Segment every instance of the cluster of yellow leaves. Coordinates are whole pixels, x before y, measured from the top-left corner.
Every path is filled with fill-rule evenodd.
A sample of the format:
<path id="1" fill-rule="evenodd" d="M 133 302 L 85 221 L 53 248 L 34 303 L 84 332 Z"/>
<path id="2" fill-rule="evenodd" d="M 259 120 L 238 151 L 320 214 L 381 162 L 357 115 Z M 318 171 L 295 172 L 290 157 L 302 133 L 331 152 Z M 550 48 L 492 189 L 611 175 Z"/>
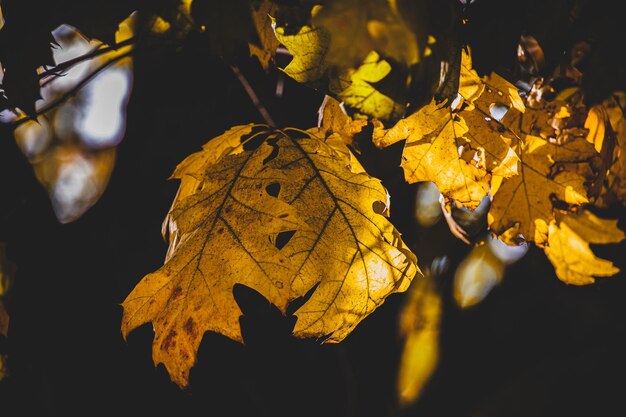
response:
<path id="1" fill-rule="evenodd" d="M 519 158 L 511 146 L 518 139 L 514 134 L 501 130 L 501 121 L 495 120 L 490 112 L 493 104 L 500 104 L 509 109 L 505 117 L 511 117 L 510 113 L 521 113 L 519 104 L 521 100 L 515 89 L 512 93 L 510 84 L 495 74 L 483 82 L 471 68 L 470 54 L 463 53 L 461 69 L 459 95 L 452 108 L 447 104 L 438 105 L 433 101 L 407 118 L 401 120 L 388 130 L 379 121 L 374 120 L 373 142 L 377 146 L 382 148 L 406 139 L 402 162 L 407 182 L 433 181 L 444 195 L 472 209 L 478 206 L 488 192 L 493 175 L 503 178 L 517 175 Z"/>
<path id="2" fill-rule="evenodd" d="M 530 94 L 527 107 L 515 87 L 496 73 L 482 79 L 472 70 L 469 54 L 463 53 L 457 100 L 438 106 L 434 101 L 388 129 L 374 119 L 373 141 L 380 148 L 406 139 L 402 162 L 407 182 L 433 181 L 446 198 L 471 209 L 475 209 L 486 194 L 491 194 L 492 202 L 488 217 L 490 228 L 507 243 L 515 244 L 520 236 L 544 248 L 555 266 L 558 277 L 565 282 L 578 285 L 593 282 L 592 276 L 611 276 L 619 270 L 615 267 L 598 263 L 588 247 L 566 251 L 566 236 L 571 237 L 572 233 L 558 216 L 559 209 L 574 212 L 583 205 L 592 203 L 595 198 L 623 203 L 625 122 L 619 101 L 623 95 L 617 95 L 602 105 L 588 110 L 583 104 L 580 89 L 566 89 L 551 100 L 542 99 L 540 94 Z M 588 242 L 617 243 L 621 232 L 613 221 L 595 230 L 595 235 L 577 235 Z M 582 256 L 556 256 L 565 252 Z M 613 236 L 612 240 L 605 242 L 602 236 Z"/>
<path id="3" fill-rule="evenodd" d="M 387 121 L 396 121 L 404 115 L 406 108 L 405 90 L 410 82 L 406 69 L 419 63 L 422 52 L 416 36 L 398 10 L 396 3 L 383 0 L 341 0 L 314 7 L 311 14 L 311 24 L 302 26 L 295 34 L 274 21 L 275 35 L 293 56 L 293 60 L 284 68 L 284 72 L 297 81 L 317 88 L 324 87 L 332 95 L 342 101 L 351 115 L 356 118 L 375 118 Z M 404 70 L 394 71 L 394 66 Z"/>
<path id="4" fill-rule="evenodd" d="M 172 177 L 182 180 L 180 189 L 166 220 L 170 235 L 170 248 L 164 266 L 141 281 L 123 303 L 124 311 L 122 330 L 124 336 L 143 323 L 152 322 L 155 332 L 153 355 L 155 363 L 163 363 L 176 383 L 185 387 L 202 335 L 207 331 L 217 332 L 242 342 L 239 318 L 242 313 L 231 291 L 236 284 L 243 284 L 259 292 L 284 313 L 289 303 L 315 288 L 310 297 L 296 312 L 295 336 L 324 338 L 327 342 L 340 342 L 362 320 L 380 305 L 389 294 L 406 290 L 417 270 L 415 256 L 405 247 L 398 232 L 382 213 L 388 213 L 388 194 L 379 181 L 365 173 L 344 143 L 357 126 L 344 130 L 337 126 L 332 132 L 320 129 L 274 131 L 262 126 L 248 125 L 233 128 L 205 145 L 202 151 L 190 156 L 177 167 Z M 339 108 L 330 106 L 326 113 L 333 113 Z"/>

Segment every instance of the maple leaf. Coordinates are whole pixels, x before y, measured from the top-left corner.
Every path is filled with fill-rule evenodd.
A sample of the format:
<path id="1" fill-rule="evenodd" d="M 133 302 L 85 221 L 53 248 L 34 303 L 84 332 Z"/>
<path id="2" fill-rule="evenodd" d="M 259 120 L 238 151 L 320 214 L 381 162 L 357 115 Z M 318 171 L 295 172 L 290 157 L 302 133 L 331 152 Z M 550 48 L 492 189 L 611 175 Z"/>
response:
<path id="1" fill-rule="evenodd" d="M 409 117 L 399 122 L 392 128 L 385 132 L 380 124 L 375 123 L 374 142 L 377 146 L 385 146 L 405 138 L 406 142 L 402 157 L 402 164 L 407 182 L 412 183 L 423 181 L 431 181 L 435 183 L 442 194 L 472 208 L 477 207 L 481 200 L 488 192 L 489 180 L 487 172 L 461 158 L 458 151 L 460 144 L 456 141 L 469 132 L 467 126 L 462 118 L 455 114 L 451 113 L 450 109 L 444 106 L 437 106 L 434 101 Z"/>
<path id="2" fill-rule="evenodd" d="M 404 116 L 406 109 L 406 99 L 402 96 L 407 86 L 405 77 L 393 75 L 393 67 L 390 62 L 384 59 L 376 51 L 371 51 L 359 67 L 346 69 L 330 79 L 328 88 L 331 93 L 339 98 L 349 110 L 352 117 L 359 118 L 374 118 L 394 122 Z"/>
<path id="3" fill-rule="evenodd" d="M 372 51 L 407 66 L 416 65 L 419 61 L 419 49 L 416 37 L 400 14 L 395 3 L 382 0 L 335 0 L 322 7 L 313 17 L 313 25 L 323 28 L 329 33 L 331 40 L 327 58 L 329 64 L 341 69 L 345 69 L 358 67 Z"/>
<path id="4" fill-rule="evenodd" d="M 232 294 L 234 284 L 243 284 L 259 292 L 284 313 L 290 301 L 304 296 L 317 285 L 310 297 L 294 314 L 298 317 L 294 330 L 296 337 L 317 337 L 329 342 L 339 342 L 392 292 L 405 291 L 417 270 L 415 257 L 404 245 L 398 232 L 381 213 L 381 204 L 386 207 L 388 196 L 380 181 L 352 168 L 345 149 L 336 150 L 310 132 L 300 132 L 301 139 L 282 131 L 261 130 L 255 133 L 253 125 L 234 128 L 208 143 L 202 151 L 182 162 L 173 175 L 182 179 L 181 188 L 168 216 L 170 227 L 175 233 L 165 265 L 142 280 L 123 303 L 124 311 L 122 330 L 124 336 L 143 323 L 152 322 L 155 330 L 153 356 L 155 363 L 164 363 L 173 380 L 182 387 L 187 385 L 189 372 L 204 332 L 215 331 L 238 341 L 242 340 L 239 318 L 242 314 Z"/>
<path id="5" fill-rule="evenodd" d="M 519 146 L 520 174 L 505 180 L 494 195 L 488 218 L 491 228 L 499 235 L 513 226 L 525 239 L 538 242 L 543 239 L 535 237 L 537 222 L 547 226 L 553 217 L 553 198 L 571 205 L 578 205 L 589 202 L 585 183 L 587 179 L 573 168 L 573 164 L 590 160 L 597 156 L 594 147 L 583 138 L 577 138 L 563 145 L 555 145 L 539 137 L 527 135 Z"/>
<path id="6" fill-rule="evenodd" d="M 578 213 L 566 213 L 557 215 L 549 224 L 548 241 L 544 250 L 548 258 L 554 266 L 558 278 L 565 283 L 576 285 L 586 285 L 595 282 L 595 277 L 606 277 L 611 276 L 619 272 L 619 268 L 615 267 L 612 262 L 596 257 L 589 246 L 590 243 L 601 244 L 620 243 L 625 237 L 624 232 L 617 227 L 617 220 L 610 220 L 602 219 L 587 210 L 582 210 Z"/>
<path id="7" fill-rule="evenodd" d="M 329 34 L 322 28 L 304 25 L 295 34 L 291 34 L 283 27 L 277 25 L 275 19 L 273 25 L 276 37 L 293 55 L 293 59 L 283 70 L 284 73 L 298 82 L 313 86 L 317 85 L 319 80 L 324 76 L 328 67 L 328 64 L 325 58 L 329 45 Z"/>
<path id="8" fill-rule="evenodd" d="M 346 145 L 348 145 L 358 153 L 360 153 L 358 144 L 354 139 L 368 123 L 366 120 L 354 120 L 344 112 L 341 104 L 336 100 L 330 96 L 326 96 L 318 112 L 318 128 L 307 130 L 312 134 L 319 138 L 323 138 L 323 141 L 340 153 L 350 162 L 351 169 L 356 172 L 364 170 L 358 161 L 350 151 Z"/>
<path id="9" fill-rule="evenodd" d="M 267 0 L 262 0 L 258 5 L 253 5 L 252 12 L 252 17 L 254 25 L 258 34 L 259 42 L 249 43 L 249 48 L 251 56 L 256 56 L 261 64 L 262 68 L 267 72 L 269 69 L 269 64 L 273 59 L 280 42 L 275 35 L 272 23 L 272 16 L 276 10 L 276 6 L 273 1 Z"/>
<path id="10" fill-rule="evenodd" d="M 338 65 L 328 58 L 335 39 L 324 26 L 304 25 L 294 34 L 287 27 L 279 26 L 275 20 L 274 25 L 276 37 L 292 54 L 293 60 L 282 70 L 289 76 L 298 82 L 306 84 L 314 88 L 326 87 L 329 94 L 342 101 L 348 113 L 354 118 L 372 118 L 394 122 L 403 116 L 406 110 L 406 91 L 409 81 L 408 73 L 404 66 L 387 59 L 375 50 L 371 49 L 364 54 L 359 53 L 359 58 L 354 65 L 345 63 Z M 320 7 L 312 9 L 313 21 L 319 13 Z"/>
<path id="11" fill-rule="evenodd" d="M 518 157 L 512 147 L 518 140 L 518 136 L 506 128 L 509 119 L 515 120 L 525 110 L 516 89 L 508 82 L 495 74 L 483 80 L 471 68 L 471 57 L 463 51 L 458 97 L 453 103 L 438 105 L 433 101 L 410 116 L 401 120 L 389 129 L 385 129 L 379 121 L 374 121 L 373 142 L 378 147 L 383 148 L 402 140 L 406 140 L 402 162 L 407 182 L 433 181 L 445 197 L 453 199 L 471 209 L 477 207 L 488 192 L 492 176 L 507 178 L 518 174 Z M 506 114 L 493 117 L 494 105 L 506 108 Z"/>
<path id="12" fill-rule="evenodd" d="M 348 116 L 344 110 L 341 103 L 329 96 L 326 96 L 319 110 L 319 118 L 318 127 L 329 134 L 335 133 L 344 138 L 344 144 L 352 144 L 354 136 L 361 132 L 367 124 L 367 120 L 355 120 Z"/>

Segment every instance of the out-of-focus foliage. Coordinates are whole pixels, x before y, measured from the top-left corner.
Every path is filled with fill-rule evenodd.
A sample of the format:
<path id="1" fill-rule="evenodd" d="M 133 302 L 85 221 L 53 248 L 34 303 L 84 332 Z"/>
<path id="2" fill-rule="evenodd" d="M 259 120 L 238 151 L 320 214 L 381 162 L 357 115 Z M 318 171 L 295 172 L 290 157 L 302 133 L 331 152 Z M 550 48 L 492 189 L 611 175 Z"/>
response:
<path id="1" fill-rule="evenodd" d="M 173 380 L 181 386 L 186 386 L 199 344 L 205 331 L 217 332 L 242 342 L 239 320 L 241 313 L 232 293 L 234 285 L 243 284 L 259 292 L 284 313 L 289 303 L 315 288 L 310 297 L 294 314 L 298 317 L 293 334 L 299 337 L 317 337 L 329 342 L 340 342 L 391 293 L 405 290 L 418 270 L 415 257 L 404 245 L 398 232 L 382 213 L 388 212 L 388 194 L 378 180 L 366 174 L 341 141 L 327 141 L 332 135 L 315 136 L 316 128 L 309 133 L 295 130 L 273 131 L 252 124 L 234 128 L 208 142 L 201 152 L 191 155 L 178 166 L 173 177 L 181 180 L 181 187 L 168 216 L 170 247 L 165 265 L 160 270 L 145 277 L 125 300 L 122 330 L 124 335 L 143 323 L 152 322 L 155 329 L 153 355 L 155 363 L 164 363 Z"/>
<path id="2" fill-rule="evenodd" d="M 525 243 L 518 246 L 509 246 L 497 238 L 491 237 L 486 242 L 482 242 L 473 248 L 457 268 L 454 279 L 453 295 L 458 307 L 465 308 L 473 306 L 481 302 L 490 292 L 496 286 L 502 281 L 507 266 L 512 264 L 525 255 L 529 246 Z"/>
<path id="3" fill-rule="evenodd" d="M 599 204 L 605 205 L 616 204 L 626 204 L 626 118 L 624 112 L 626 105 L 626 94 L 622 92 L 615 92 L 612 96 L 605 100 L 602 104 L 591 109 L 585 125 L 590 131 L 587 140 L 593 143 L 596 149 L 601 155 L 604 162 L 601 167 L 606 169 L 606 180 L 598 200 Z"/>
<path id="4" fill-rule="evenodd" d="M 115 147 L 122 139 L 125 131 L 126 105 L 130 94 L 132 77 L 132 59 L 129 55 L 132 49 L 131 45 L 103 53 L 91 59 L 78 62 L 64 71 L 57 72 L 51 67 L 40 68 L 42 99 L 36 102 L 37 120 L 31 120 L 18 109 L 14 114 L 7 111 L 3 112 L 4 119 L 20 125 L 15 130 L 15 137 L 19 146 L 32 163 L 37 178 L 49 192 L 55 214 L 60 222 L 69 222 L 78 218 L 99 199 L 106 187 L 115 162 Z M 89 40 L 75 28 L 63 24 L 53 32 L 56 43 L 52 48 L 55 64 L 59 66 L 74 59 L 108 47 L 98 40 Z M 132 39 L 134 21 L 132 16 L 120 24 L 116 36 L 116 44 Z"/>
<path id="5" fill-rule="evenodd" d="M 423 227 L 431 227 L 439 221 L 442 215 L 440 200 L 440 193 L 436 185 L 432 182 L 423 182 L 418 185 L 416 196 L 415 213 L 414 212 L 415 218 L 418 224 Z"/>
<path id="6" fill-rule="evenodd" d="M 268 71 L 270 67 L 270 63 L 274 58 L 276 51 L 280 44 L 279 39 L 275 36 L 272 24 L 272 15 L 274 15 L 277 6 L 270 0 L 261 0 L 258 5 L 253 3 L 252 17 L 259 39 L 258 44 L 251 42 L 249 44 L 250 54 L 257 57 L 263 68 Z"/>
<path id="7" fill-rule="evenodd" d="M 426 272 L 423 278 L 417 279 L 409 289 L 407 298 L 399 317 L 399 326 L 400 334 L 404 341 L 399 367 L 397 381 L 397 397 L 400 405 L 406 406 L 415 402 L 420 396 L 437 367 L 439 359 L 440 327 L 442 311 L 442 300 L 434 277 L 430 272 Z"/>
<path id="8" fill-rule="evenodd" d="M 0 242 L 0 336 L 8 336 L 9 320 L 9 315 L 4 305 L 3 299 L 13 284 L 15 269 L 15 265 L 6 257 L 6 246 L 4 242 Z M 0 363 L 0 380 L 2 380 L 2 367 Z"/>
<path id="9" fill-rule="evenodd" d="M 286 21 L 275 21 L 274 25 L 277 38 L 293 54 L 293 59 L 284 69 L 285 73 L 298 81 L 326 91 L 342 102 L 349 114 L 356 118 L 375 118 L 388 122 L 394 122 L 403 116 L 410 102 L 408 94 L 412 80 L 411 73 L 430 51 L 425 42 L 422 46 L 409 19 L 414 16 L 399 9 L 402 2 L 378 0 L 357 1 L 353 0 L 337 0 L 313 6 L 307 23 L 295 28 Z"/>

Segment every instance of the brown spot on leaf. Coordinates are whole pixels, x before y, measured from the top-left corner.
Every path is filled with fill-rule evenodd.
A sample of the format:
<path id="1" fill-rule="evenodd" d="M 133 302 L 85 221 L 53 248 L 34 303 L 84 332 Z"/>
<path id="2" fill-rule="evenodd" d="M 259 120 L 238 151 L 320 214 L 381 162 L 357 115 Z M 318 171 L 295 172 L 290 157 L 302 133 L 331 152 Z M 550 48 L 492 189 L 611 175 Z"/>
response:
<path id="1" fill-rule="evenodd" d="M 182 289 L 181 287 L 177 287 L 173 290 L 172 297 L 174 299 L 175 299 L 179 298 L 182 294 Z"/>
<path id="2" fill-rule="evenodd" d="M 161 344 L 161 348 L 164 350 L 169 352 L 172 348 L 176 346 L 176 341 L 174 340 L 177 335 L 176 331 L 172 329 L 167 335 Z"/>
<path id="3" fill-rule="evenodd" d="M 190 317 L 185 323 L 184 325 L 184 329 L 187 334 L 193 338 L 197 337 L 197 329 L 194 322 L 193 318 Z"/>

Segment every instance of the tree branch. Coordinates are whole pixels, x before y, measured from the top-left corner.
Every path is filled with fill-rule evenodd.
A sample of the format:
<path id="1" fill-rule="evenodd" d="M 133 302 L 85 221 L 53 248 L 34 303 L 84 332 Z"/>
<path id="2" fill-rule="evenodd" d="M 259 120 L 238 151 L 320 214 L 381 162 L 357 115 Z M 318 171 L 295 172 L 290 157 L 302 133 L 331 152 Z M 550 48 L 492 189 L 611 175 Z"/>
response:
<path id="1" fill-rule="evenodd" d="M 61 104 L 74 95 L 100 72 L 116 62 L 131 55 L 132 51 L 129 52 L 113 58 L 98 67 L 94 71 L 84 78 L 71 89 L 60 97 L 52 102 L 44 106 L 33 115 L 22 118 L 14 122 L 10 125 L 13 130 L 30 120 L 36 120 L 38 116 L 46 113 Z"/>

